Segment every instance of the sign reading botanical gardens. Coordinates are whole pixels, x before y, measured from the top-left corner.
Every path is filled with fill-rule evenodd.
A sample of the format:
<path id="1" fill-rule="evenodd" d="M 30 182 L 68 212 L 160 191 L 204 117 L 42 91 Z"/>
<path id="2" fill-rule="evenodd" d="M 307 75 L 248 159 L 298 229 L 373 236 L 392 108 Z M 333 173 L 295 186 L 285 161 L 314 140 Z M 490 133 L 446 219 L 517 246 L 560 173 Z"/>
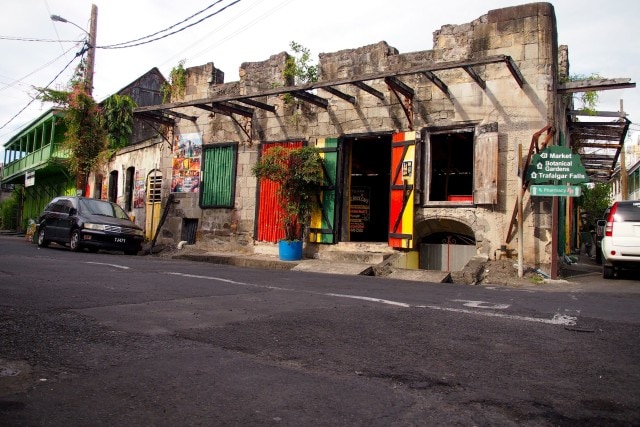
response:
<path id="1" fill-rule="evenodd" d="M 587 174 L 578 154 L 574 154 L 569 147 L 555 146 L 551 146 L 534 155 L 527 171 L 527 177 L 531 182 L 536 184 L 553 182 L 557 184 L 575 184 L 588 182 Z"/>

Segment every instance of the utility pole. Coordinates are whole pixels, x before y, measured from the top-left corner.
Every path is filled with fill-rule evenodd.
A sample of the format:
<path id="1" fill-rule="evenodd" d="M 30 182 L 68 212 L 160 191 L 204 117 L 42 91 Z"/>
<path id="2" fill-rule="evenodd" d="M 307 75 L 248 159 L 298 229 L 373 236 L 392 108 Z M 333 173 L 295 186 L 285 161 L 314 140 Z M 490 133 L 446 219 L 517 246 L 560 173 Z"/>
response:
<path id="1" fill-rule="evenodd" d="M 88 45 L 87 61 L 85 73 L 85 78 L 86 90 L 89 95 L 92 95 L 93 85 L 93 79 L 95 60 L 96 41 L 97 29 L 97 19 L 98 11 L 96 5 L 92 3 L 90 22 Z"/>

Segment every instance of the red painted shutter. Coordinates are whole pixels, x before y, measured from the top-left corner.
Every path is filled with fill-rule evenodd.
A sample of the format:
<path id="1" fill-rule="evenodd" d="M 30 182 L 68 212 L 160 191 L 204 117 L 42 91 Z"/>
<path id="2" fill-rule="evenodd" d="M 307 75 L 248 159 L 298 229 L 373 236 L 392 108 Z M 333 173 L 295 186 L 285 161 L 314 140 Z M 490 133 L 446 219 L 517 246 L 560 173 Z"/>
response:
<path id="1" fill-rule="evenodd" d="M 390 213 L 389 222 L 389 236 L 388 240 L 389 246 L 396 248 L 413 248 L 413 235 L 415 184 L 416 167 L 415 156 L 416 131 L 395 133 L 392 138 L 391 181 Z"/>
<path id="2" fill-rule="evenodd" d="M 284 238 L 285 234 L 281 224 L 282 210 L 279 205 L 277 195 L 279 184 L 266 179 L 261 179 L 259 183 L 259 195 L 257 217 L 257 229 L 256 240 L 268 242 L 276 242 Z M 295 142 L 285 142 L 263 143 L 260 145 L 261 154 L 273 147 L 280 146 L 290 149 L 298 148 L 304 146 L 300 140 Z"/>

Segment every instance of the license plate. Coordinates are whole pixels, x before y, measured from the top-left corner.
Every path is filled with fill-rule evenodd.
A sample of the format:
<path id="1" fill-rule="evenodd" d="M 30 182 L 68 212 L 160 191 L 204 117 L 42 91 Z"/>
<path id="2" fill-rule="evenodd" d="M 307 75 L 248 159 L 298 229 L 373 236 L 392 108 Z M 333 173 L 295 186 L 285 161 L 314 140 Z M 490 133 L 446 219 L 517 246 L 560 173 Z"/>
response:
<path id="1" fill-rule="evenodd" d="M 126 241 L 126 239 L 121 237 L 115 237 L 114 239 L 115 243 L 125 243 Z"/>

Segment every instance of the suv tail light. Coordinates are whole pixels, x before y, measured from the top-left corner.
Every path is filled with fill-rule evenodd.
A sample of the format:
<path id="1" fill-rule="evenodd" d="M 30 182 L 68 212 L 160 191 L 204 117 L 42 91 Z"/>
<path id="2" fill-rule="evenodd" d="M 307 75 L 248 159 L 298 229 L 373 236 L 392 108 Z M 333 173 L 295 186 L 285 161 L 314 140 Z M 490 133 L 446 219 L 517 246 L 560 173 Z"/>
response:
<path id="1" fill-rule="evenodd" d="M 613 233 L 614 216 L 616 212 L 617 208 L 617 203 L 614 203 L 614 204 L 610 210 L 605 229 L 605 236 L 611 237 Z"/>

